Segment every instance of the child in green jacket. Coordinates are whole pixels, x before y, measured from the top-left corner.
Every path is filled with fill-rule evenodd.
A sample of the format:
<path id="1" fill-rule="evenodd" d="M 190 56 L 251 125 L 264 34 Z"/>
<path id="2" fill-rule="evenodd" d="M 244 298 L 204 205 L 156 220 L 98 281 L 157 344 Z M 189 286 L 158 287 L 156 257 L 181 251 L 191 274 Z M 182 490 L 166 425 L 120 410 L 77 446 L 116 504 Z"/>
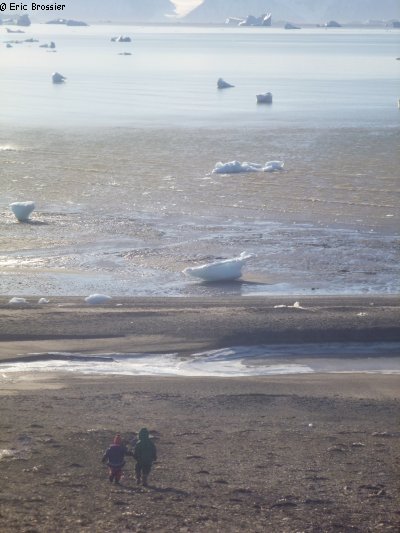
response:
<path id="1" fill-rule="evenodd" d="M 137 482 L 138 484 L 142 481 L 143 486 L 147 486 L 147 480 L 153 463 L 157 458 L 156 448 L 153 442 L 149 437 L 149 433 L 147 428 L 142 428 L 139 433 L 139 439 L 135 446 L 133 455 L 137 462 L 135 468 Z"/>

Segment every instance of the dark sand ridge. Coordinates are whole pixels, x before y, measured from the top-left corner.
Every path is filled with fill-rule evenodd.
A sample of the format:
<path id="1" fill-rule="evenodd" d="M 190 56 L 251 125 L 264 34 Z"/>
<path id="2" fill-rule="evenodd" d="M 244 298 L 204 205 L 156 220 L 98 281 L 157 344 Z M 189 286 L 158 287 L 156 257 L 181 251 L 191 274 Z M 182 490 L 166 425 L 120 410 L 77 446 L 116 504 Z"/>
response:
<path id="1" fill-rule="evenodd" d="M 395 297 L 311 297 L 299 299 L 303 310 L 290 307 L 274 307 L 278 305 L 293 306 L 295 298 L 250 297 L 209 299 L 203 298 L 114 298 L 109 305 L 101 306 L 89 306 L 81 299 L 74 298 L 52 299 L 50 304 L 40 306 L 36 304 L 25 306 L 7 305 L 9 298 L 0 299 L 0 359 L 5 360 L 11 357 L 36 352 L 61 351 L 78 351 L 83 353 L 128 352 L 158 353 L 173 352 L 188 354 L 198 351 L 237 345 L 320 342 L 371 342 L 400 340 L 400 300 Z"/>
<path id="2" fill-rule="evenodd" d="M 1 406 L 0 429 L 0 530 L 6 532 L 183 532 L 246 532 L 289 533 L 398 532 L 400 525 L 399 473 L 400 469 L 400 375 L 324 374 L 225 379 L 215 378 L 100 377 L 59 374 L 0 374 Z M 79 299 L 57 299 L 48 306 L 13 307 L 0 300 L 0 340 L 2 360 L 35 351 L 76 350 L 97 353 L 112 351 L 179 351 L 184 355 L 200 348 L 266 342 L 399 341 L 399 305 L 396 298 L 300 298 L 301 305 L 313 309 L 273 308 L 279 304 L 292 305 L 295 299 L 246 298 L 218 300 L 154 299 L 114 300 L 110 306 L 85 307 Z M 148 426 L 158 447 L 159 462 L 154 467 L 148 489 L 135 485 L 132 460 L 128 458 L 122 486 L 110 485 L 99 458 L 117 430 L 127 441 L 143 426 Z"/>

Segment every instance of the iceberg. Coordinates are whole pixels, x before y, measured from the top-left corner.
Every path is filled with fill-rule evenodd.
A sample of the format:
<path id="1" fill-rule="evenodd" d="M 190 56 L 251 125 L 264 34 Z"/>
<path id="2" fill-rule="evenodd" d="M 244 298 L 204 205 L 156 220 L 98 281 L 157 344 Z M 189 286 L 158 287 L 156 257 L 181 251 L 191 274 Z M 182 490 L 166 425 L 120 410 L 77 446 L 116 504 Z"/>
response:
<path id="1" fill-rule="evenodd" d="M 92 294 L 85 298 L 86 303 L 93 305 L 108 303 L 112 298 L 109 296 L 101 294 Z"/>
<path id="2" fill-rule="evenodd" d="M 132 41 L 130 37 L 128 36 L 124 36 L 120 35 L 120 36 L 111 38 L 111 42 L 130 42 Z"/>
<path id="3" fill-rule="evenodd" d="M 15 202 L 10 204 L 10 207 L 17 220 L 21 222 L 24 222 L 28 220 L 30 215 L 35 208 L 35 205 L 33 201 L 27 201 L 23 202 Z"/>
<path id="4" fill-rule="evenodd" d="M 55 43 L 52 40 L 49 44 L 45 43 L 47 44 L 38 45 L 40 46 L 38 47 L 45 48 L 55 49 L 56 47 Z"/>
<path id="5" fill-rule="evenodd" d="M 8 303 L 12 305 L 24 305 L 28 304 L 28 302 L 25 298 L 19 297 L 12 297 L 14 298 L 10 299 Z"/>
<path id="6" fill-rule="evenodd" d="M 209 282 L 224 281 L 231 281 L 240 278 L 242 274 L 242 269 L 247 259 L 254 257 L 254 254 L 247 254 L 246 252 L 242 252 L 238 257 L 209 263 L 195 267 L 189 267 L 183 270 L 183 274 Z"/>
<path id="7" fill-rule="evenodd" d="M 284 164 L 284 162 L 282 161 L 268 161 L 270 162 L 266 162 L 265 165 L 262 170 L 265 172 L 270 172 L 283 170 Z"/>
<path id="8" fill-rule="evenodd" d="M 265 103 L 272 104 L 272 100 L 273 98 L 271 93 L 270 92 L 266 92 L 268 93 L 260 94 L 256 95 L 257 101 L 257 103 Z"/>
<path id="9" fill-rule="evenodd" d="M 333 20 L 330 21 L 325 24 L 326 29 L 327 28 L 339 28 L 342 26 L 339 23 Z"/>
<path id="10" fill-rule="evenodd" d="M 284 27 L 284 29 L 289 30 L 296 30 L 301 29 L 300 27 L 296 26 L 291 23 L 287 22 Z"/>
<path id="11" fill-rule="evenodd" d="M 64 82 L 67 78 L 59 73 L 58 72 L 54 72 L 52 75 L 52 80 L 53 84 L 59 84 L 64 83 Z"/>
<path id="12" fill-rule="evenodd" d="M 17 17 L 16 24 L 18 26 L 22 26 L 27 27 L 31 25 L 31 23 L 30 19 L 28 15 L 24 14 Z"/>
<path id="13" fill-rule="evenodd" d="M 221 78 L 219 78 L 217 82 L 217 85 L 218 89 L 231 88 L 235 86 L 233 85 L 232 85 L 227 82 Z"/>
<path id="14" fill-rule="evenodd" d="M 69 19 L 64 23 L 68 26 L 90 26 L 86 22 L 74 20 L 73 19 Z"/>
<path id="15" fill-rule="evenodd" d="M 260 164 L 256 163 L 248 162 L 231 161 L 226 163 L 218 162 L 212 171 L 212 174 L 230 174 L 234 173 L 257 172 L 271 172 L 277 170 L 283 170 L 284 165 L 284 161 L 267 161 L 264 166 Z"/>
<path id="16" fill-rule="evenodd" d="M 270 13 L 266 13 L 268 14 L 263 14 L 258 17 L 252 15 L 248 15 L 245 20 L 241 20 L 238 24 L 238 26 L 271 26 L 272 22 L 272 14 Z M 231 20 L 233 19 L 229 19 L 227 20 Z"/>

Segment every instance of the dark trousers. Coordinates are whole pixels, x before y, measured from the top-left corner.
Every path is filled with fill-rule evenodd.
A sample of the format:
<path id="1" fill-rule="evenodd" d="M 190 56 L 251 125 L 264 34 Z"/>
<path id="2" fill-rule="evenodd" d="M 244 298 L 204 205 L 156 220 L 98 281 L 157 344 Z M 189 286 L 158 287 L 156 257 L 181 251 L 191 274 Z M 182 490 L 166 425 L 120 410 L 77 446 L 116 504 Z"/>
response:
<path id="1" fill-rule="evenodd" d="M 135 466 L 135 471 L 137 480 L 140 481 L 142 477 L 143 479 L 144 484 L 145 483 L 150 472 L 151 471 L 152 463 L 145 463 L 137 462 Z"/>

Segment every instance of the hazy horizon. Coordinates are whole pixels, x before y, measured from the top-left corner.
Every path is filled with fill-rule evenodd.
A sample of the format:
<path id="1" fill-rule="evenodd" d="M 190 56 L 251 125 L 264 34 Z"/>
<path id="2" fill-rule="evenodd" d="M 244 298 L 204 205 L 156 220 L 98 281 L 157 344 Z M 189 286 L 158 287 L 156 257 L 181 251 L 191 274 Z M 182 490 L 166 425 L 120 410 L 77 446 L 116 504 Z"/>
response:
<path id="1" fill-rule="evenodd" d="M 65 0 L 63 10 L 55 11 L 33 11 L 29 9 L 25 11 L 2 12 L 0 18 L 5 19 L 16 16 L 23 13 L 28 14 L 33 22 L 46 22 L 53 19 L 62 18 L 69 18 L 83 20 L 89 22 L 116 22 L 165 23 L 177 21 L 181 23 L 219 23 L 223 24 L 228 17 L 234 17 L 245 18 L 248 14 L 259 15 L 266 12 L 272 12 L 272 22 L 287 21 L 323 24 L 332 19 L 342 23 L 365 22 L 369 20 L 386 21 L 400 18 L 400 3 L 394 0 L 353 0 L 350 4 L 345 0 L 270 0 L 266 2 L 262 0 L 148 0 L 144 3 L 140 0 L 114 0 L 112 4 L 105 0 L 87 0 L 83 3 L 79 0 Z"/>

